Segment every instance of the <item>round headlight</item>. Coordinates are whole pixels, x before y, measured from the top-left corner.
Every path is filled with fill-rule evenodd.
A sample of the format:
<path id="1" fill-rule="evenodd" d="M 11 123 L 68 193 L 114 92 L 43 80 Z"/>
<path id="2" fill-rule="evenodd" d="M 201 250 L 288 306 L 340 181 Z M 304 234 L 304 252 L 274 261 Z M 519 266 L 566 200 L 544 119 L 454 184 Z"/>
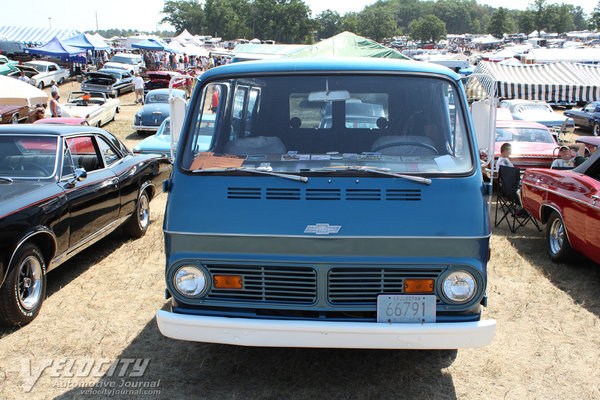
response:
<path id="1" fill-rule="evenodd" d="M 206 287 L 207 280 L 204 271 L 196 266 L 190 265 L 186 265 L 177 269 L 173 278 L 173 284 L 177 291 L 184 296 L 189 297 L 195 297 L 202 293 Z"/>
<path id="2" fill-rule="evenodd" d="M 475 278 L 467 271 L 455 271 L 450 273 L 443 279 L 442 286 L 443 293 L 447 299 L 455 303 L 465 303 L 471 300 L 475 294 L 477 287 Z"/>

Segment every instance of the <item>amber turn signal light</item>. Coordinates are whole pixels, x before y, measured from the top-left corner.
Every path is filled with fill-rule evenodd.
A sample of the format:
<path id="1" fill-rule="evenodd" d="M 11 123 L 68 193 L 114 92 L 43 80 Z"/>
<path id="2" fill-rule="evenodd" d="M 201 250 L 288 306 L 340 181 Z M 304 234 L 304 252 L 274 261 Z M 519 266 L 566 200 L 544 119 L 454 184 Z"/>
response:
<path id="1" fill-rule="evenodd" d="M 404 293 L 430 293 L 434 291 L 434 279 L 405 279 L 404 284 Z"/>
<path id="2" fill-rule="evenodd" d="M 215 275 L 213 278 L 214 286 L 215 288 L 224 289 L 243 289 L 243 283 L 242 276 L 234 275 Z"/>

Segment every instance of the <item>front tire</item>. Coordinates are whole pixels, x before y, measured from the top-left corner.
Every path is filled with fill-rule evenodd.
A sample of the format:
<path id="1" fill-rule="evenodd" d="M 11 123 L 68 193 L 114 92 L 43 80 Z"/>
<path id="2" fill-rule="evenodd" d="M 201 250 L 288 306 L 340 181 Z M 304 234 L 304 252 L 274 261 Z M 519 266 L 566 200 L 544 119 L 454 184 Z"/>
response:
<path id="1" fill-rule="evenodd" d="M 5 281 L 0 290 L 0 323 L 4 325 L 13 326 L 22 326 L 31 322 L 38 314 L 42 306 L 46 290 L 46 266 L 41 252 L 38 247 L 31 243 L 26 243 L 21 246 L 15 254 Z"/>
<path id="2" fill-rule="evenodd" d="M 563 220 L 557 212 L 553 212 L 548 220 L 546 232 L 546 246 L 548 255 L 553 262 L 565 262 L 573 258 L 574 252 L 569 242 L 565 226 Z"/>
<path id="3" fill-rule="evenodd" d="M 597 122 L 593 124 L 593 132 L 594 136 L 600 136 L 600 123 Z"/>
<path id="4" fill-rule="evenodd" d="M 150 198 L 147 191 L 144 191 L 140 196 L 137 203 L 135 211 L 123 226 L 125 233 L 132 238 L 141 238 L 146 232 L 149 224 L 150 216 Z"/>

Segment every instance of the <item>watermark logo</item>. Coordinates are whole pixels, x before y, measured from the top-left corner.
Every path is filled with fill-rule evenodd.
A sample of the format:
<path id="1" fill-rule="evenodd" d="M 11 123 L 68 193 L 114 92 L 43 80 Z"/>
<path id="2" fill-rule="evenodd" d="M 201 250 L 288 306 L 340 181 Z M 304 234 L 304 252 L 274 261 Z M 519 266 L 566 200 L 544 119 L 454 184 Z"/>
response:
<path id="1" fill-rule="evenodd" d="M 125 358 L 113 360 L 109 359 L 83 359 L 61 358 L 59 359 L 42 359 L 34 361 L 27 359 L 21 359 L 21 374 L 24 391 L 28 393 L 32 390 L 42 375 L 46 373 L 53 378 L 57 378 L 53 385 L 57 387 L 74 388 L 87 388 L 102 389 L 121 387 L 126 388 L 139 387 L 156 387 L 160 386 L 160 381 L 139 382 L 130 378 L 142 378 L 151 359 Z M 88 381 L 92 378 L 109 377 L 116 378 L 121 381 L 118 383 L 114 381 L 102 382 Z M 0 369 L 0 379 L 2 379 L 2 373 Z"/>

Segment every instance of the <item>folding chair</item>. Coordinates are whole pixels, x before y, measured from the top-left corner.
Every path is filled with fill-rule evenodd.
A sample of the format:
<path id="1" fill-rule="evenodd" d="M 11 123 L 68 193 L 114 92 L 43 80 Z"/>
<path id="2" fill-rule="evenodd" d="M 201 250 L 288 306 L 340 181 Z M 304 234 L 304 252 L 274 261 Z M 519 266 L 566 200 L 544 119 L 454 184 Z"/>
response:
<path id="1" fill-rule="evenodd" d="M 520 186 L 520 172 L 519 168 L 504 166 L 500 166 L 498 173 L 498 189 L 496 206 L 495 211 L 495 226 L 497 227 L 505 219 L 511 232 L 516 232 L 518 228 L 522 227 L 531 221 L 540 232 L 541 229 L 538 223 L 522 206 L 519 194 Z"/>

